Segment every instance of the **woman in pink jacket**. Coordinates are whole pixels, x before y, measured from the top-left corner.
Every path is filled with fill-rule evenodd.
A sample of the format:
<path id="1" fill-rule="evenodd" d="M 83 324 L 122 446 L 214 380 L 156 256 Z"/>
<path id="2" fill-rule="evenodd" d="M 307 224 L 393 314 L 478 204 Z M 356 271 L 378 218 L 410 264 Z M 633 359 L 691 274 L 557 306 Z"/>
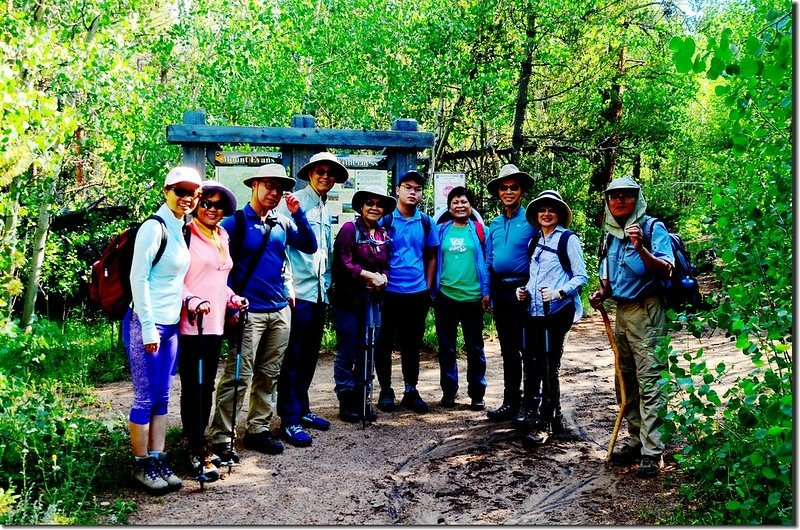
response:
<path id="1" fill-rule="evenodd" d="M 205 433 L 211 411 L 215 380 L 221 350 L 226 309 L 246 307 L 247 300 L 235 294 L 226 284 L 233 265 L 229 250 L 229 236 L 221 226 L 217 226 L 224 216 L 232 214 L 237 209 L 237 201 L 232 192 L 220 183 L 204 180 L 201 196 L 191 222 L 186 226 L 191 262 L 184 281 L 184 302 L 180 324 L 178 366 L 181 382 L 181 416 L 184 435 L 188 442 L 192 469 L 199 480 L 211 482 L 219 478 L 218 460 L 207 448 Z M 199 379 L 199 355 L 201 346 L 203 355 L 202 372 L 202 385 Z M 198 314 L 202 314 L 203 335 L 201 340 L 198 334 Z"/>

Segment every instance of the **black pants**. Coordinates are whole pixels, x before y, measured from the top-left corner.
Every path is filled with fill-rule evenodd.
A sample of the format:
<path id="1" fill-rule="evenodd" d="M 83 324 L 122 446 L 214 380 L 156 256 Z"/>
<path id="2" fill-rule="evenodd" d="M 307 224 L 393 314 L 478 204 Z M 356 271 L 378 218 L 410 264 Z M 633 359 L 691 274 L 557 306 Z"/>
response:
<path id="1" fill-rule="evenodd" d="M 404 294 L 385 292 L 384 296 L 382 314 L 382 321 L 375 359 L 375 367 L 377 376 L 381 389 L 391 388 L 392 351 L 396 341 L 401 353 L 401 366 L 405 384 L 414 385 L 418 384 L 421 345 L 425 328 L 426 318 L 431 302 L 428 290 L 412 294 Z"/>
<path id="2" fill-rule="evenodd" d="M 512 405 L 520 405 L 520 387 L 523 378 L 522 365 L 522 341 L 524 324 L 527 314 L 525 310 L 526 304 L 516 299 L 516 287 L 524 286 L 524 282 L 495 282 L 492 287 L 492 299 L 494 320 L 503 363 L 504 396 L 502 402 Z M 529 389 L 525 387 L 525 394 L 529 395 Z M 530 386 L 526 379 L 526 386 Z"/>
<path id="3" fill-rule="evenodd" d="M 205 430 L 208 424 L 213 401 L 213 393 L 215 389 L 215 379 L 219 362 L 222 339 L 221 335 L 204 335 L 202 339 L 203 354 L 202 389 L 199 380 L 199 353 L 200 341 L 198 335 L 179 335 L 178 369 L 181 382 L 180 411 L 184 435 L 187 439 L 190 450 L 198 450 L 205 445 Z"/>
<path id="4" fill-rule="evenodd" d="M 574 304 L 569 304 L 554 314 L 543 317 L 527 317 L 525 327 L 527 347 L 523 353 L 526 381 L 531 381 L 530 385 L 533 392 L 538 392 L 541 397 L 541 403 L 539 411 L 540 417 L 546 421 L 552 420 L 553 415 L 561 415 L 560 402 L 560 385 L 558 375 L 566 335 L 572 326 L 575 310 Z"/>

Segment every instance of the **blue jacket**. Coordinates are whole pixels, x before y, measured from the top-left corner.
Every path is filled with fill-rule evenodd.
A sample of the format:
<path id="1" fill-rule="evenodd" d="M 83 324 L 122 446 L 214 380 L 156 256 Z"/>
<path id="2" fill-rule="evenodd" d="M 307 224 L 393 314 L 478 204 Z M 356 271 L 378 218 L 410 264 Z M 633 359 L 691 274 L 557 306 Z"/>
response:
<path id="1" fill-rule="evenodd" d="M 482 297 L 489 295 L 489 275 L 484 254 L 484 246 L 481 242 L 475 229 L 475 225 L 479 221 L 471 220 L 467 225 L 469 233 L 472 239 L 475 249 L 481 249 L 475 253 L 475 263 L 480 284 L 480 292 Z M 439 291 L 439 286 L 441 278 L 443 257 L 442 252 L 442 245 L 439 245 L 437 253 L 437 267 L 435 280 L 432 294 L 437 294 Z M 436 226 L 435 229 L 439 241 L 442 241 L 445 233 L 453 224 L 452 219 Z"/>
<path id="2" fill-rule="evenodd" d="M 520 206 L 510 219 L 503 213 L 493 219 L 489 226 L 485 249 L 487 266 L 492 280 L 499 282 L 506 280 L 522 280 L 527 279 L 529 272 L 529 260 L 527 254 L 528 245 L 534 234 L 535 230 L 527 221 L 525 208 Z"/>
<path id="3" fill-rule="evenodd" d="M 283 309 L 288 303 L 284 287 L 283 266 L 286 259 L 286 249 L 287 245 L 310 254 L 316 252 L 317 244 L 315 236 L 304 212 L 301 209 L 290 217 L 271 212 L 270 216 L 277 217 L 277 222 L 270 232 L 269 241 L 252 276 L 239 294 L 247 298 L 249 302 L 249 311 L 257 313 L 273 312 Z M 242 246 L 228 279 L 228 285 L 233 286 L 242 279 L 262 244 L 264 231 L 261 219 L 248 203 L 243 209 L 246 221 L 245 234 Z M 235 216 L 228 216 L 221 222 L 221 226 L 233 237 L 235 221 Z"/>

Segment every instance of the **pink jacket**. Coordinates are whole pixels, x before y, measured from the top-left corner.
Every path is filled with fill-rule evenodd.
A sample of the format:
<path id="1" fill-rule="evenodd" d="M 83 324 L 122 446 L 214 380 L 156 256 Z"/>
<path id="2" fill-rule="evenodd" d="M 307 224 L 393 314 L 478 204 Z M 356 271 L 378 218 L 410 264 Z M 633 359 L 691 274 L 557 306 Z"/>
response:
<path id="1" fill-rule="evenodd" d="M 224 251 L 221 255 L 214 242 L 201 233 L 193 221 L 189 226 L 191 237 L 189 248 L 191 259 L 189 269 L 185 277 L 183 290 L 184 300 L 180 322 L 180 333 L 186 335 L 198 335 L 197 322 L 190 324 L 187 315 L 187 308 L 194 309 L 206 299 L 211 305 L 211 311 L 203 316 L 203 335 L 223 335 L 226 307 L 232 307 L 231 298 L 235 293 L 227 286 L 227 280 L 233 264 L 229 251 L 229 237 L 226 231 L 219 226 L 219 236 Z"/>

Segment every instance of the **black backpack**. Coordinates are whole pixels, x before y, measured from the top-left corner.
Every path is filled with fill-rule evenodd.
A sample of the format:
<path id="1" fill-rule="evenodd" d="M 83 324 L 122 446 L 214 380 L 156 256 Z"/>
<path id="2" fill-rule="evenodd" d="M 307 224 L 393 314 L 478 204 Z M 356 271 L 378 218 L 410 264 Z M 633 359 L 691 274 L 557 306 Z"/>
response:
<path id="1" fill-rule="evenodd" d="M 668 232 L 675 261 L 670 278 L 659 279 L 659 291 L 667 308 L 676 310 L 691 309 L 705 308 L 705 302 L 700 292 L 697 277 L 699 273 L 688 252 L 680 236 L 675 232 Z M 655 224 L 660 223 L 667 229 L 662 220 L 654 217 L 647 217 L 642 225 L 642 229 L 644 238 L 643 243 L 648 250 L 652 252 L 651 241 L 652 232 Z M 606 257 L 608 247 L 611 241 L 612 235 L 607 233 L 601 259 Z"/>

